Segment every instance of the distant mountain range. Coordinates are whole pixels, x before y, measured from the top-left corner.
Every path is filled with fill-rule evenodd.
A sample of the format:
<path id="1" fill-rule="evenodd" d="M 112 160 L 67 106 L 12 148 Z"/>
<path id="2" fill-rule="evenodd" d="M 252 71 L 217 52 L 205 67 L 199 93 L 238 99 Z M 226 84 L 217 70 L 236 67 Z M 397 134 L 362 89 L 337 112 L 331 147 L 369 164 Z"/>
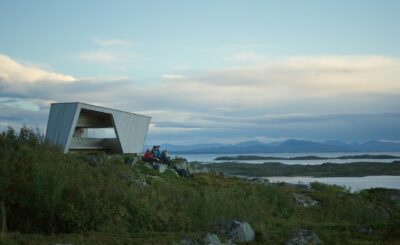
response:
<path id="1" fill-rule="evenodd" d="M 340 141 L 327 141 L 322 143 L 310 141 L 290 139 L 282 142 L 266 143 L 262 143 L 258 141 L 249 141 L 231 145 L 225 144 L 206 144 L 188 145 L 184 146 L 167 144 L 161 145 L 162 150 L 167 149 L 170 153 L 177 154 L 234 154 L 257 153 L 307 153 L 330 152 L 400 152 L 400 143 L 374 140 L 363 143 L 348 143 Z"/>

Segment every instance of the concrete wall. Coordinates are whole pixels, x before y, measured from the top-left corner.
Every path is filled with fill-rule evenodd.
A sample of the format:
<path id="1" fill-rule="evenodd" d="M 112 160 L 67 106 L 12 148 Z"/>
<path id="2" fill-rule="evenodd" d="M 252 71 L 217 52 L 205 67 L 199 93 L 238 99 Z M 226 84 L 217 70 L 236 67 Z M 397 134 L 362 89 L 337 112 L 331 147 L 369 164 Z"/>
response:
<path id="1" fill-rule="evenodd" d="M 61 146 L 65 153 L 68 152 L 67 146 L 71 137 L 72 137 L 71 132 L 73 132 L 75 127 L 74 121 L 77 116 L 78 112 L 79 103 L 58 103 L 56 104 L 52 104 L 50 109 L 46 132 L 46 140 L 54 144 Z"/>

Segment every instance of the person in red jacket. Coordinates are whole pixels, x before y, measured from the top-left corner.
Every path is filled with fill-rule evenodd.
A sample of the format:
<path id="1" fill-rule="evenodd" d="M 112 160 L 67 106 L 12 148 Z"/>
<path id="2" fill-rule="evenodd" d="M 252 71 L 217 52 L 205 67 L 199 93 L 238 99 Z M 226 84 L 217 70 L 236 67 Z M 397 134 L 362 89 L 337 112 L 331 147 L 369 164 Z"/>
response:
<path id="1" fill-rule="evenodd" d="M 143 160 L 149 162 L 153 162 L 155 159 L 152 153 L 151 149 L 147 149 L 147 150 L 144 155 L 143 158 Z"/>

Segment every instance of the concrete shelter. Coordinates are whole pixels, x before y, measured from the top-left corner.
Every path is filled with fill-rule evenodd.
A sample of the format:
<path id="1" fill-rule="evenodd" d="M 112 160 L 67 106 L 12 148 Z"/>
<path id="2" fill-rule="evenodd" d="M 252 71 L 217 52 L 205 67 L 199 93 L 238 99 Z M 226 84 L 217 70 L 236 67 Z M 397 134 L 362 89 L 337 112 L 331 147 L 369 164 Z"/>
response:
<path id="1" fill-rule="evenodd" d="M 46 140 L 54 144 L 61 146 L 65 153 L 72 152 L 100 150 L 112 153 L 138 153 L 142 152 L 151 117 L 131 113 L 79 102 L 72 102 L 68 103 L 52 103 L 50 109 L 46 132 Z M 115 137 L 94 137 L 89 134 L 90 130 L 97 130 L 99 129 L 113 129 L 115 133 Z"/>

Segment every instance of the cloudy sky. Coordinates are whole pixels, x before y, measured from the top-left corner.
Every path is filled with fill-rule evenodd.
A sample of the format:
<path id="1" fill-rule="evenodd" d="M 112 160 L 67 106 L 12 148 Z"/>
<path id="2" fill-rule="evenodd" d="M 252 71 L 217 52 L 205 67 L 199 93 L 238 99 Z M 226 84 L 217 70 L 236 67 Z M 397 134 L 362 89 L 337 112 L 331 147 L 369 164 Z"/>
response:
<path id="1" fill-rule="evenodd" d="M 400 0 L 352 0 L 318 1 L 216 0 L 190 1 L 185 0 L 153 1 L 45 1 L 1 0 L 0 8 L 0 127 L 26 125 L 45 129 L 50 104 L 56 102 L 79 101 L 149 115 L 152 119 L 147 140 L 148 144 L 236 143 L 249 140 L 271 142 L 291 138 L 320 141 L 329 140 L 358 141 L 377 140 L 400 140 Z"/>

